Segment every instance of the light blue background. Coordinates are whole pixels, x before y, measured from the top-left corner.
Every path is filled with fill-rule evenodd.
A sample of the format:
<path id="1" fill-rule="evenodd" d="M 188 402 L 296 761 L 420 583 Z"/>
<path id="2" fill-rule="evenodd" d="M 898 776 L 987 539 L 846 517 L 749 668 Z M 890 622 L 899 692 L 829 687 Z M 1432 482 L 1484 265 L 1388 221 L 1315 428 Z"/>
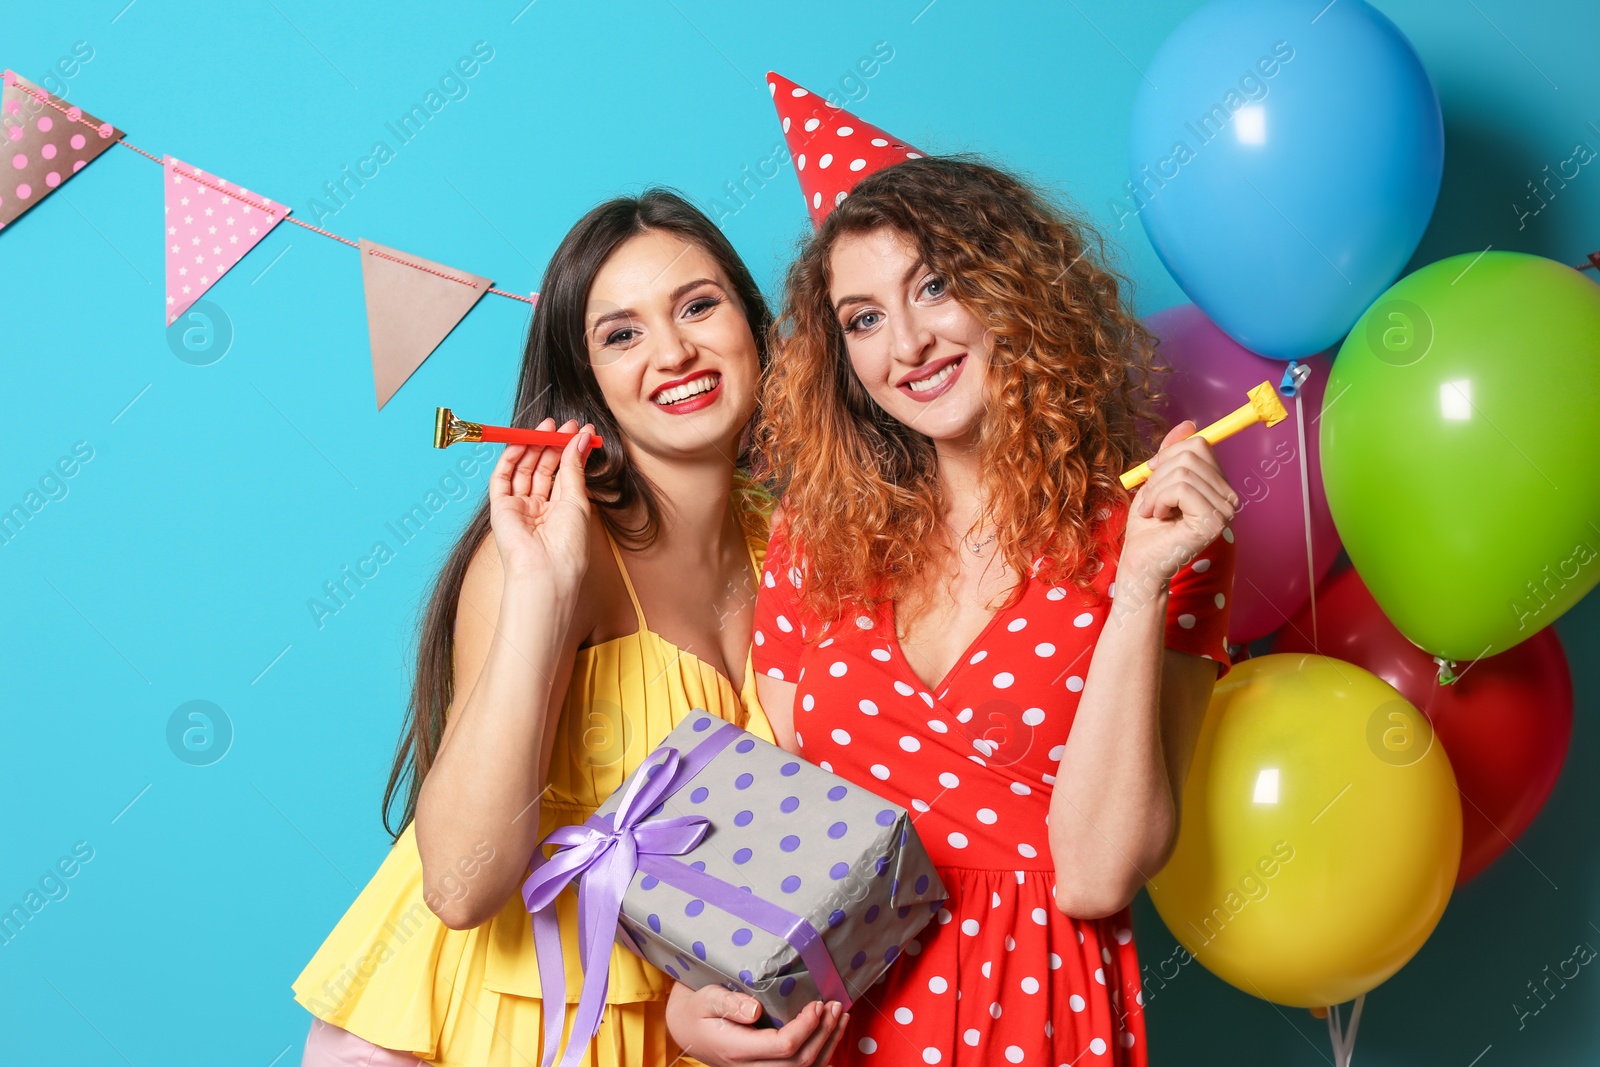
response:
<path id="1" fill-rule="evenodd" d="M 386 853 L 378 801 L 405 708 L 420 601 L 487 479 L 482 472 L 403 548 L 383 526 L 423 500 L 465 450 L 437 453 L 428 441 L 436 404 L 488 422 L 507 417 L 529 306 L 487 296 L 381 413 L 375 412 L 358 260 L 354 250 L 285 223 L 210 292 L 237 334 L 225 359 L 201 368 L 176 359 L 163 330 L 161 171 L 117 147 L 0 235 L 6 275 L 0 385 L 9 424 L 0 458 L 0 506 L 14 505 L 79 440 L 95 454 L 0 555 L 5 610 L 0 908 L 8 909 L 81 840 L 95 856 L 0 954 L 1 1063 L 297 1065 L 309 1020 L 288 985 Z M 495 57 L 326 226 L 490 276 L 503 288 L 528 293 L 564 229 L 600 198 L 666 181 L 712 209 L 727 183 L 770 156 L 781 137 L 762 76 L 770 67 L 826 93 L 882 40 L 894 50 L 852 110 L 929 151 L 980 150 L 1048 184 L 1108 228 L 1144 313 L 1183 301 L 1135 223 L 1117 232 L 1110 203 L 1125 179 L 1127 121 L 1141 66 L 1195 3 L 816 3 L 790 8 L 662 0 L 633 5 L 555 0 L 397 9 L 272 0 L 7 5 L 0 62 L 39 83 L 82 40 L 95 52 L 66 83 L 67 95 L 158 156 L 166 152 L 311 214 L 310 199 L 357 160 L 480 39 Z M 1514 1005 L 1581 940 L 1600 946 L 1600 849 L 1595 830 L 1600 609 L 1592 596 L 1557 624 L 1575 667 L 1579 712 L 1570 760 L 1547 809 L 1512 853 L 1457 896 L 1417 959 L 1370 997 L 1357 1051 L 1363 1065 L 1578 1062 L 1600 1055 L 1600 979 L 1584 972 L 1519 1031 Z M 1413 41 L 1439 90 L 1447 127 L 1445 179 L 1433 221 L 1411 266 L 1491 245 L 1575 262 L 1600 244 L 1600 173 L 1591 165 L 1521 230 L 1513 205 L 1581 139 L 1600 149 L 1599 9 L 1578 0 L 1385 0 L 1379 5 Z M 1323 1024 L 1240 994 L 1192 964 L 1149 1003 L 1150 1044 L 1155 1064 L 1328 1063 Z M 772 298 L 792 244 L 810 228 L 788 167 L 723 225 Z M 180 763 L 165 740 L 173 709 L 196 698 L 222 706 L 236 734 L 226 758 L 207 768 Z M 383 538 L 398 554 L 320 629 L 306 602 Z M 1145 960 L 1166 958 L 1175 944 L 1141 897 L 1138 935 Z"/>

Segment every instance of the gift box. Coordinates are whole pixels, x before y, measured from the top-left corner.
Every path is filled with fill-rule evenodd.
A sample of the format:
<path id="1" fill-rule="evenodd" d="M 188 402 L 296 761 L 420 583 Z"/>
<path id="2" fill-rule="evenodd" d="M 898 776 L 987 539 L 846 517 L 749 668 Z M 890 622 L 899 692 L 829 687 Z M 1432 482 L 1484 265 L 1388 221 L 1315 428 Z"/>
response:
<path id="1" fill-rule="evenodd" d="M 936 914 L 947 895 L 905 809 L 696 708 L 585 823 L 559 828 L 544 839 L 560 848 L 536 867 L 524 886 L 544 988 L 563 988 L 559 933 L 550 904 L 565 885 L 577 879 L 584 980 L 569 1058 L 598 1028 L 613 938 L 688 987 L 719 983 L 757 998 L 774 1024 L 781 1025 L 812 1000 L 838 1000 L 846 1008 L 883 975 L 904 947 Z M 546 1036 L 547 1066 L 562 1035 L 558 1014 Z"/>

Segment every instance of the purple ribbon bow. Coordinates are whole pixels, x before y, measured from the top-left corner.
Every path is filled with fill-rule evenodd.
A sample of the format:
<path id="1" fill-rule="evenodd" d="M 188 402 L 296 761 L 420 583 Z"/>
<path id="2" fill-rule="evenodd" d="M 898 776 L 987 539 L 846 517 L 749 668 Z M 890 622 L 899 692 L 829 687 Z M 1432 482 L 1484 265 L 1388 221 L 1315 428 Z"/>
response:
<path id="1" fill-rule="evenodd" d="M 608 987 L 610 946 L 615 937 L 624 895 L 638 869 L 787 941 L 797 952 L 824 997 L 850 1007 L 853 1000 L 817 928 L 805 918 L 672 858 L 693 850 L 709 832 L 710 819 L 696 815 L 649 817 L 657 805 L 690 782 L 711 760 L 744 731 L 731 723 L 722 723 L 682 755 L 675 747 L 662 747 L 632 776 L 614 813 L 555 829 L 539 843 L 558 845 L 562 850 L 538 863 L 523 886 L 523 899 L 530 910 L 543 997 L 548 1006 L 555 990 L 565 991 L 565 973 L 559 925 L 552 906 L 559 892 L 580 875 L 578 934 L 584 976 L 577 1011 L 561 1067 L 573 1067 L 598 1029 Z M 550 1067 L 561 1041 L 564 1008 L 546 1008 L 543 1067 Z"/>
<path id="2" fill-rule="evenodd" d="M 618 922 L 623 897 L 643 855 L 680 855 L 693 849 L 707 833 L 710 821 L 702 816 L 678 816 L 645 820 L 645 816 L 662 798 L 675 790 L 674 780 L 685 766 L 676 748 L 659 749 L 665 760 L 642 768 L 628 786 L 613 817 L 593 816 L 584 823 L 557 828 L 539 844 L 556 844 L 564 849 L 538 865 L 524 884 L 523 895 L 532 923 L 545 1009 L 545 1048 L 542 1067 L 550 1067 L 560 1044 L 564 1012 L 560 999 L 553 1011 L 549 1006 L 556 995 L 564 1000 L 565 978 L 559 926 L 552 905 L 559 892 L 580 875 L 584 875 L 579 918 L 580 955 L 585 973 L 571 1040 L 561 1061 L 563 1067 L 577 1063 L 590 1036 L 597 1032 L 608 986 L 610 948 Z"/>

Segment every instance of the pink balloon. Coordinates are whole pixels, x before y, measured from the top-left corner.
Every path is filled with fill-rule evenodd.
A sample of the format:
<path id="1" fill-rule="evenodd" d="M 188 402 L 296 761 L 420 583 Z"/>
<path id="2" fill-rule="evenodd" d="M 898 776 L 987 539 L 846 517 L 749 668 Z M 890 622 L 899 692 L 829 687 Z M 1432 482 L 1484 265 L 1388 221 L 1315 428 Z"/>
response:
<path id="1" fill-rule="evenodd" d="M 1320 412 L 1331 359 L 1321 354 L 1299 362 L 1311 368 L 1311 376 L 1300 392 L 1310 481 L 1313 576 L 1308 575 L 1299 445 L 1294 400 L 1281 396 L 1289 417 L 1273 427 L 1253 426 L 1215 447 L 1216 458 L 1242 502 L 1231 527 L 1236 539 L 1237 561 L 1228 637 L 1231 644 L 1245 644 L 1275 631 L 1309 602 L 1311 584 L 1324 578 L 1342 548 L 1323 491 L 1319 461 L 1317 416 Z M 1182 305 L 1149 315 L 1144 325 L 1161 340 L 1160 352 L 1174 372 L 1164 379 L 1164 415 L 1174 423 L 1188 417 L 1202 427 L 1245 403 L 1249 389 L 1267 380 L 1277 386 L 1287 366 L 1285 361 L 1261 357 L 1238 345 L 1193 305 Z"/>

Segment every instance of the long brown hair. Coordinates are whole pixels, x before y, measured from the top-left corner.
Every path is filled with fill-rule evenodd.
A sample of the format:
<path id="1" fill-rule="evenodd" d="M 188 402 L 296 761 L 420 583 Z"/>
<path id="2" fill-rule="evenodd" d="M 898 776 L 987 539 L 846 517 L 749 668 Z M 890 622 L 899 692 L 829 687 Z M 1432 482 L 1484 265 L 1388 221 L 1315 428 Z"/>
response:
<path id="1" fill-rule="evenodd" d="M 803 551 L 809 575 L 802 595 L 822 620 L 831 620 L 852 605 L 866 609 L 909 592 L 938 548 L 944 508 L 932 441 L 880 409 L 855 377 L 830 296 L 830 253 L 841 237 L 888 227 L 908 237 L 958 301 L 987 327 L 992 346 L 979 448 L 985 491 L 993 503 L 997 540 L 1013 569 L 1053 584 L 1067 577 L 1087 588 L 1098 565 L 1098 513 L 1129 499 L 1118 478 L 1154 437 L 1154 339 L 1121 302 L 1126 279 L 1105 265 L 1105 240 L 1087 220 L 1053 203 L 1024 181 L 972 155 L 918 158 L 895 164 L 862 180 L 822 222 L 787 274 L 784 308 L 773 328 L 774 363 L 763 386 L 764 419 L 756 431 L 761 468 L 782 497 L 790 537 Z"/>
<path id="2" fill-rule="evenodd" d="M 549 415 L 560 425 L 569 419 L 592 423 L 605 441 L 622 441 L 622 432 L 606 405 L 590 364 L 585 336 L 585 308 L 594 278 L 610 255 L 628 239 L 652 230 L 668 231 L 702 248 L 714 258 L 729 282 L 755 337 L 759 364 L 766 369 L 770 311 L 751 274 L 724 235 L 709 218 L 681 196 L 667 189 L 651 188 L 636 196 L 611 199 L 591 210 L 567 233 L 548 264 L 527 336 L 510 425 L 531 428 Z M 489 506 L 486 497 L 451 551 L 436 582 L 418 629 L 418 652 L 406 726 L 398 742 L 383 800 L 383 825 L 396 840 L 413 818 L 420 786 L 436 756 L 453 696 L 454 627 L 460 592 L 471 557 L 490 531 Z M 584 477 L 600 519 L 619 542 L 634 548 L 647 547 L 659 534 L 662 512 L 657 488 L 632 464 L 624 447 L 607 447 L 591 456 Z M 746 477 L 736 476 L 735 489 L 744 501 L 764 496 Z M 752 535 L 758 510 L 742 506 L 737 514 Z M 391 809 L 397 795 L 404 797 L 398 828 L 391 824 Z M 748 464 L 747 443 L 735 463 L 742 469 Z M 624 524 L 635 509 L 643 515 L 636 524 Z"/>

